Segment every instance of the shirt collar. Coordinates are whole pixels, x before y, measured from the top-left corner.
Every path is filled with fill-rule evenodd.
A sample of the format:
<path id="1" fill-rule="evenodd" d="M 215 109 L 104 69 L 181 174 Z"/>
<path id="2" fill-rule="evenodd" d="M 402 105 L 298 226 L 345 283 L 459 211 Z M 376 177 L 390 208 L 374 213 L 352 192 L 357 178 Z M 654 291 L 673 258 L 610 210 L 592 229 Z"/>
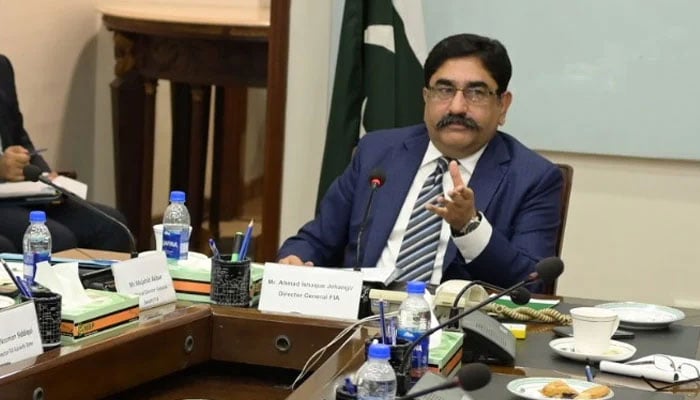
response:
<path id="1" fill-rule="evenodd" d="M 477 163 L 480 158 L 483 154 L 485 150 L 488 145 L 488 144 L 484 146 L 476 152 L 464 158 L 458 159 L 461 167 L 469 173 L 469 175 L 472 175 L 475 169 Z M 430 140 L 421 164 L 421 167 L 434 162 L 443 155 L 434 145 Z"/>

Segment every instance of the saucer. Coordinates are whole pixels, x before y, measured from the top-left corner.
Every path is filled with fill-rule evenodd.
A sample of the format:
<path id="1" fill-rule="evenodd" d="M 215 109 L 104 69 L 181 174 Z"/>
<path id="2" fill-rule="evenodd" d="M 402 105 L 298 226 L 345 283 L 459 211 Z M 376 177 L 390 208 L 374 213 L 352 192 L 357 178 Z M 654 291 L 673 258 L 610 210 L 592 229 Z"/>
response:
<path id="1" fill-rule="evenodd" d="M 620 327 L 630 329 L 634 329 L 647 330 L 668 328 L 670 324 L 684 319 L 685 315 L 682 311 L 674 308 L 660 305 L 631 302 L 620 302 L 618 303 L 609 303 L 599 304 L 594 307 L 609 309 L 617 313 L 620 319 Z"/>
<path id="2" fill-rule="evenodd" d="M 582 353 L 574 351 L 574 337 L 567 337 L 552 340 L 549 343 L 550 348 L 563 357 L 575 360 L 584 361 L 588 360 L 593 361 L 623 361 L 629 359 L 635 354 L 637 349 L 633 346 L 624 342 L 613 340 L 610 341 L 610 347 L 602 354 L 595 355 Z"/>
<path id="3" fill-rule="evenodd" d="M 558 380 L 564 381 L 571 387 L 580 393 L 585 390 L 586 390 L 599 385 L 598 384 L 581 380 L 573 379 L 556 378 L 546 377 L 532 377 L 526 378 L 516 379 L 508 383 L 507 390 L 513 394 L 520 397 L 533 400 L 539 400 L 552 399 L 552 397 L 545 396 L 540 392 L 542 388 L 553 381 Z M 611 390 L 609 394 L 599 399 L 611 399 L 615 393 Z"/>

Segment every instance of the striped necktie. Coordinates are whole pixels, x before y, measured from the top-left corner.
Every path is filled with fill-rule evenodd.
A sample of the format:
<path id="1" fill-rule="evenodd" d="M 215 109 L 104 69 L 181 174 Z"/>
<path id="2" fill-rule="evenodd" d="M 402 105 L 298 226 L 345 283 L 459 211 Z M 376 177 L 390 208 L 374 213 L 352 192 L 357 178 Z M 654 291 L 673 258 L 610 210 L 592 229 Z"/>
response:
<path id="1" fill-rule="evenodd" d="M 410 217 L 396 263 L 396 281 L 403 281 L 419 280 L 426 281 L 431 278 L 442 225 L 442 218 L 426 209 L 426 205 L 435 201 L 436 197 L 442 194 L 443 190 L 442 181 L 444 173 L 447 169 L 448 160 L 442 156 L 438 161 L 435 171 L 429 175 L 421 189 Z"/>

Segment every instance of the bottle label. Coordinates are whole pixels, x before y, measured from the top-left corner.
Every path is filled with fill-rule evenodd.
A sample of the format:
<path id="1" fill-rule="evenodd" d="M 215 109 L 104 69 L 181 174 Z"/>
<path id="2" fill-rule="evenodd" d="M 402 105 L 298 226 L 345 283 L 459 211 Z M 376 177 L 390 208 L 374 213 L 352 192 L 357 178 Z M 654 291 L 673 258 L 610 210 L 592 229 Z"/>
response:
<path id="1" fill-rule="evenodd" d="M 163 250 L 165 251 L 167 259 L 174 260 L 182 260 L 187 259 L 189 241 L 188 232 L 174 231 L 164 229 L 163 234 Z"/>
<path id="2" fill-rule="evenodd" d="M 41 262 L 46 261 L 50 261 L 50 253 L 46 252 L 38 252 L 34 253 L 25 253 L 23 257 L 24 269 L 23 273 L 26 281 L 30 286 L 34 284 L 34 281 L 36 273 L 36 265 Z"/>
<path id="3" fill-rule="evenodd" d="M 411 358 L 411 366 L 410 375 L 415 381 L 424 375 L 428 368 L 429 358 L 429 337 L 425 337 L 416 346 L 413 351 Z M 407 329 L 399 329 L 397 336 L 411 342 L 415 341 L 424 332 L 419 332 Z"/>

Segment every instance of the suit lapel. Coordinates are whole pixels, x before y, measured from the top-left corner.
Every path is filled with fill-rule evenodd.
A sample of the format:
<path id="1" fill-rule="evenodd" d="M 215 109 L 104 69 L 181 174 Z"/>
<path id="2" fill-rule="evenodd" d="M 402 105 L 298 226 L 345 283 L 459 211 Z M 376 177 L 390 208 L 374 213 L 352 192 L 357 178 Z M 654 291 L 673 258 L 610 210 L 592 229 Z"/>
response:
<path id="1" fill-rule="evenodd" d="M 375 201 L 372 212 L 373 216 L 373 221 L 368 231 L 366 246 L 365 264 L 373 266 L 377 263 L 397 219 L 411 185 L 425 153 L 429 141 L 427 132 L 424 128 L 422 134 L 411 136 L 389 156 L 383 166 L 386 174 L 386 184 L 377 191 Z"/>
<path id="2" fill-rule="evenodd" d="M 475 197 L 477 210 L 484 212 L 488 207 L 492 200 L 494 195 L 501 184 L 506 174 L 510 160 L 510 155 L 501 134 L 497 134 L 489 143 L 484 152 L 478 161 L 468 185 L 473 190 Z M 452 240 L 450 240 L 447 247 L 443 267 L 443 271 L 449 266 L 457 255 L 458 251 Z"/>
<path id="3" fill-rule="evenodd" d="M 483 211 L 487 209 L 496 191 L 501 184 L 506 174 L 508 164 L 510 157 L 505 144 L 500 134 L 497 134 L 490 142 L 481 157 L 478 161 L 468 185 L 473 190 L 476 200 L 476 206 L 478 210 Z"/>

